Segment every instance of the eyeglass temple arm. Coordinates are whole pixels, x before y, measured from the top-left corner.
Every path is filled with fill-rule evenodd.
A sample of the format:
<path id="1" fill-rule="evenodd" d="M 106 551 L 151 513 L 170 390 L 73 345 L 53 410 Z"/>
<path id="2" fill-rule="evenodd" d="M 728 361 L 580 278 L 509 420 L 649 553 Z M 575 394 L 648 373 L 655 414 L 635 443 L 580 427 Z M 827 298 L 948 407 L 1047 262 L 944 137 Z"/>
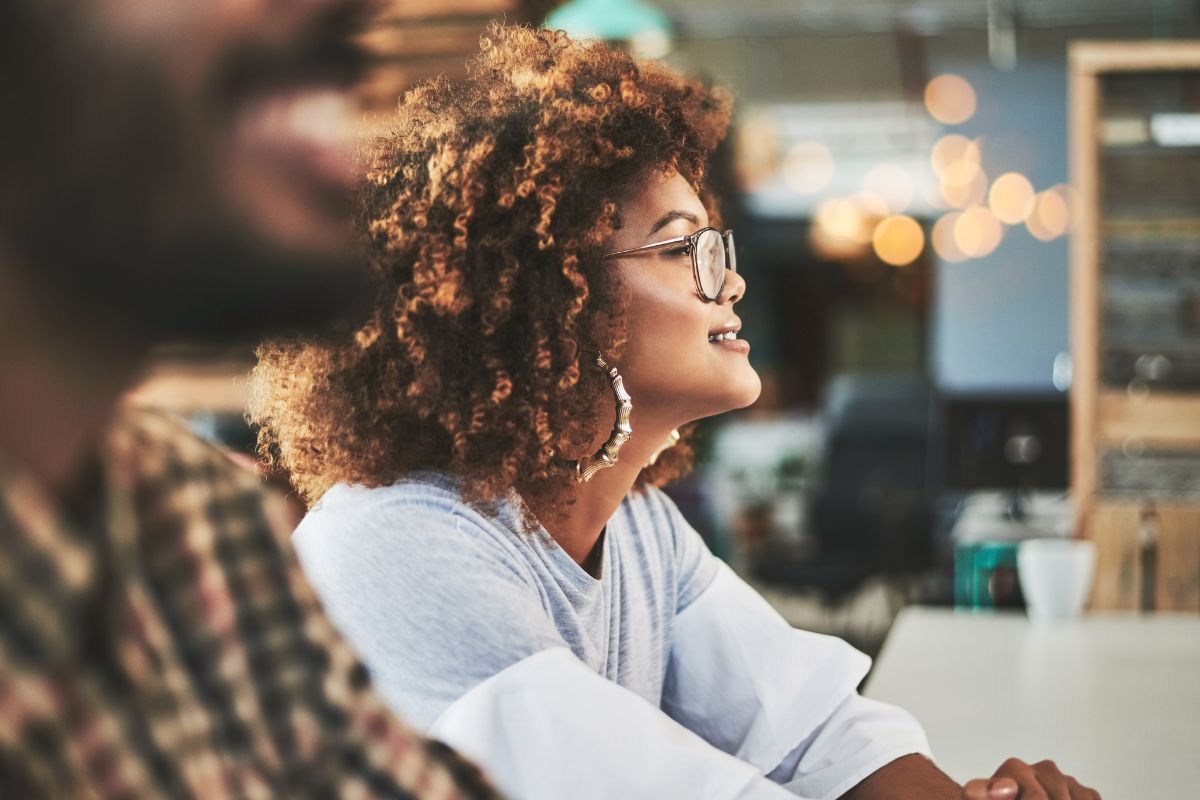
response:
<path id="1" fill-rule="evenodd" d="M 667 247 L 686 243 L 691 245 L 691 235 L 685 235 L 671 239 L 606 254 L 604 257 L 609 258 L 641 252 L 655 250 Z"/>

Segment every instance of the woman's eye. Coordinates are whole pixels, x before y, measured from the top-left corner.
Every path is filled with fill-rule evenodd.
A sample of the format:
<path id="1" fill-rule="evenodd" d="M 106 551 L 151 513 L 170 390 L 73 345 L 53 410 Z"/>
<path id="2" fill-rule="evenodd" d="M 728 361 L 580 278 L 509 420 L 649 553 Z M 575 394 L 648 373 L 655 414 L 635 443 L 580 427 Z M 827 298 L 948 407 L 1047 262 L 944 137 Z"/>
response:
<path id="1" fill-rule="evenodd" d="M 684 245 L 684 246 L 677 248 L 669 250 L 665 253 L 669 256 L 681 256 L 689 254 L 690 250 L 690 245 Z"/>

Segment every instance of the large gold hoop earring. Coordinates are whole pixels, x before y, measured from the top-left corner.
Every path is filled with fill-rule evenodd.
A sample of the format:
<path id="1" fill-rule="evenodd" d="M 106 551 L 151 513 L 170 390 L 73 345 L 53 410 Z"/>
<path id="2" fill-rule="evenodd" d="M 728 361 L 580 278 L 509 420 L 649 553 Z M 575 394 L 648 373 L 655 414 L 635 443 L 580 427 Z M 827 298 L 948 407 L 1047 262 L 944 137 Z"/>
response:
<path id="1" fill-rule="evenodd" d="M 673 447 L 680 441 L 681 436 L 677 428 L 671 431 L 666 440 L 651 456 L 646 464 L 646 468 L 653 466 L 664 452 Z"/>
<path id="2" fill-rule="evenodd" d="M 622 377 L 616 368 L 609 365 L 601 354 L 597 354 L 594 363 L 608 376 L 615 399 L 615 413 L 616 417 L 613 429 L 608 439 L 596 452 L 593 456 L 580 459 L 575 462 L 575 477 L 578 483 L 588 482 L 598 471 L 614 466 L 617 462 L 619 451 L 631 436 L 632 430 L 629 419 L 633 401 L 624 386 Z"/>

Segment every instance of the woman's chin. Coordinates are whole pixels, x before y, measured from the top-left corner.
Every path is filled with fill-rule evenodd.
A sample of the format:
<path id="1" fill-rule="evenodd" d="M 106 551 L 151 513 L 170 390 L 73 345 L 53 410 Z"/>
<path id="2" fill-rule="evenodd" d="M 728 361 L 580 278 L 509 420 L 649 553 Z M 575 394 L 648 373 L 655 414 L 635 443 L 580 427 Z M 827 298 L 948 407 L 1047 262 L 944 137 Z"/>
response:
<path id="1" fill-rule="evenodd" d="M 716 404 L 717 410 L 706 416 L 714 416 L 718 414 L 742 409 L 750 406 L 757 401 L 761 393 L 762 387 L 760 377 L 751 369 L 747 369 L 746 374 L 729 377 L 723 387 L 724 391 L 720 402 Z"/>

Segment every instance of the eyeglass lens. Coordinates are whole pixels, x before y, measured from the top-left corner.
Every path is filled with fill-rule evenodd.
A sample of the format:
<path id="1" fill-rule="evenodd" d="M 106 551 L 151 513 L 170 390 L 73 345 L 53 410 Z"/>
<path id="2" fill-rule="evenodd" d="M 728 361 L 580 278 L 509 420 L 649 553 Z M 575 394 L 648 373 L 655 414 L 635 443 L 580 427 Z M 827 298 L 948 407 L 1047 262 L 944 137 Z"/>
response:
<path id="1" fill-rule="evenodd" d="M 710 299 L 718 298 L 723 288 L 726 268 L 725 246 L 721 234 L 711 228 L 700 233 L 696 243 L 697 266 L 702 292 Z"/>

